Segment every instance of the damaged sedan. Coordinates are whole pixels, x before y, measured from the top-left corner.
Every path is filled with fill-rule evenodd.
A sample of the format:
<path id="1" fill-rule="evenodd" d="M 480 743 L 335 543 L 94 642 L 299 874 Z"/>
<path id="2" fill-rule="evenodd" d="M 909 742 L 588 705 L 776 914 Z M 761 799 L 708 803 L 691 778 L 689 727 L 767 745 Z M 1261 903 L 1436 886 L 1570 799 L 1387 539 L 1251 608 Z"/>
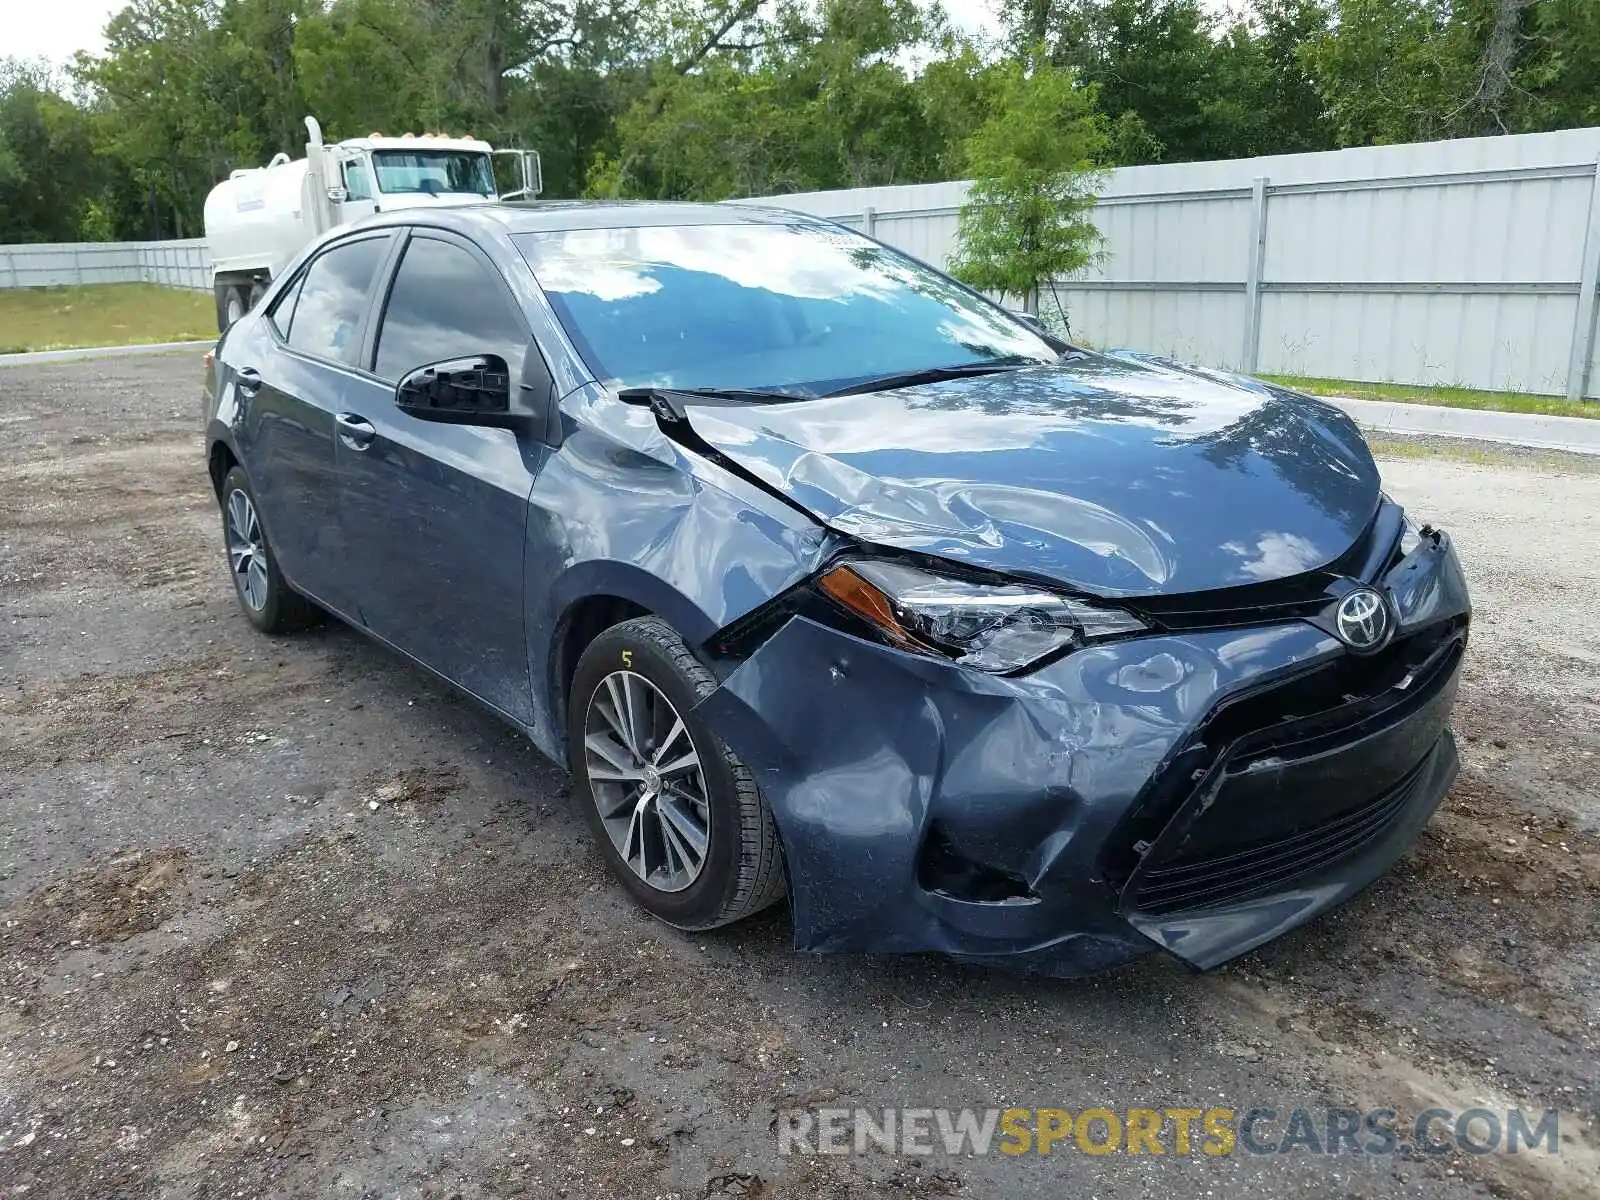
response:
<path id="1" fill-rule="evenodd" d="M 1200 969 L 1222 963 L 1344 901 L 1384 872 L 1416 839 L 1458 770 L 1448 722 L 1469 628 L 1469 596 L 1448 536 L 1414 524 L 1385 494 L 1364 439 L 1338 409 L 1267 383 L 1139 354 L 1092 352 L 1059 340 L 929 267 L 848 228 L 800 214 L 736 205 L 543 204 L 407 210 L 341 229 L 313 246 L 219 342 L 206 378 L 206 443 L 228 561 L 245 617 L 274 635 L 330 612 L 475 697 L 572 770 L 576 795 L 611 871 L 642 907 L 684 930 L 726 925 L 787 897 L 800 950 L 938 953 L 1062 976 L 1102 968 L 1160 947 Z"/>

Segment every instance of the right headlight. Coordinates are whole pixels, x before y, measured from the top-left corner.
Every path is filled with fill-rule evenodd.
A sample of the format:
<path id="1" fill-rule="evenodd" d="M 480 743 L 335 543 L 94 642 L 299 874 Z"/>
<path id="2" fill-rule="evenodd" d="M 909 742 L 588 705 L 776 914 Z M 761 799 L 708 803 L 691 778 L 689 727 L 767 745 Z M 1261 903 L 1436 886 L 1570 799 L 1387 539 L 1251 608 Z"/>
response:
<path id="1" fill-rule="evenodd" d="M 1403 522 L 1399 545 L 1400 552 L 1402 557 L 1408 556 L 1422 544 L 1423 534 L 1411 517 L 1407 514 L 1402 517 Z"/>
<path id="2" fill-rule="evenodd" d="M 1023 584 L 993 584 L 946 577 L 898 562 L 850 558 L 831 567 L 817 580 L 822 593 L 874 626 L 890 643 L 904 649 L 942 657 L 989 672 L 1004 673 L 1018 670 L 1054 653 L 1111 637 L 1148 630 L 1146 623 L 1131 613 L 1103 602 L 1071 597 Z"/>

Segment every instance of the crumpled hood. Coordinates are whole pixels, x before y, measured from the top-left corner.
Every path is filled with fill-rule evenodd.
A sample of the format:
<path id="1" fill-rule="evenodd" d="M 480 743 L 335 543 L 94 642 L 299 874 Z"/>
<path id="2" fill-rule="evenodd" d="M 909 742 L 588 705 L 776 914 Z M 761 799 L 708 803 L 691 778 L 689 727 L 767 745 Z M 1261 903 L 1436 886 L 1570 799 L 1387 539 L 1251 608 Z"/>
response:
<path id="1" fill-rule="evenodd" d="M 688 407 L 691 426 L 711 446 L 836 530 L 869 543 L 918 551 L 994 570 L 1034 575 L 1103 595 L 1175 594 L 1267 581 L 1322 567 L 1340 557 L 1366 528 L 1379 503 L 1379 473 L 1354 423 L 1330 405 L 1252 380 L 1150 358 L 1119 354 L 885 392 L 776 405 Z"/>

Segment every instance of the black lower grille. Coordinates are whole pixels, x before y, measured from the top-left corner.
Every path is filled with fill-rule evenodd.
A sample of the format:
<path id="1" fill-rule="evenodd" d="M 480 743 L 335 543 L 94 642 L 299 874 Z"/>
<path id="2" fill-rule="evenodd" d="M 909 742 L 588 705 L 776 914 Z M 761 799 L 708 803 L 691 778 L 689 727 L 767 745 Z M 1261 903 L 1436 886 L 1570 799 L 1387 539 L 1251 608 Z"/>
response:
<path id="1" fill-rule="evenodd" d="M 1287 682 L 1243 697 L 1218 710 L 1133 812 L 1106 860 L 1108 871 L 1125 879 L 1124 907 L 1152 914 L 1219 906 L 1279 890 L 1334 866 L 1383 834 L 1412 801 L 1448 722 L 1464 645 L 1465 623 L 1446 623 L 1370 659 L 1345 657 Z"/>
<path id="2" fill-rule="evenodd" d="M 1387 793 L 1305 832 L 1242 846 L 1232 852 L 1201 857 L 1176 854 L 1143 872 L 1134 899 L 1139 910 L 1156 915 L 1233 903 L 1274 890 L 1311 875 L 1358 851 L 1364 844 L 1380 836 L 1409 803 L 1427 765 L 1426 760 Z"/>

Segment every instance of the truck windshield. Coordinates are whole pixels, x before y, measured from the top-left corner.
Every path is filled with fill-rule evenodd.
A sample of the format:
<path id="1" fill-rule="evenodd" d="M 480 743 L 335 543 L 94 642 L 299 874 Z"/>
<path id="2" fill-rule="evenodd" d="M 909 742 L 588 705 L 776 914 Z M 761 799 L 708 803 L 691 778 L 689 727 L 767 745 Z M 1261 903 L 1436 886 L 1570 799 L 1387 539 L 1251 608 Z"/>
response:
<path id="1" fill-rule="evenodd" d="M 889 374 L 1056 360 L 1057 350 L 1009 314 L 921 264 L 849 230 L 812 223 L 733 224 L 576 229 L 520 234 L 514 239 L 583 357 L 601 380 L 624 386 L 743 388 L 787 387 L 819 394 Z"/>
<path id="2" fill-rule="evenodd" d="M 489 156 L 479 152 L 439 150 L 377 150 L 371 153 L 378 189 L 385 194 L 416 193 L 433 194 L 448 193 L 474 193 L 492 197 L 495 188 Z"/>

